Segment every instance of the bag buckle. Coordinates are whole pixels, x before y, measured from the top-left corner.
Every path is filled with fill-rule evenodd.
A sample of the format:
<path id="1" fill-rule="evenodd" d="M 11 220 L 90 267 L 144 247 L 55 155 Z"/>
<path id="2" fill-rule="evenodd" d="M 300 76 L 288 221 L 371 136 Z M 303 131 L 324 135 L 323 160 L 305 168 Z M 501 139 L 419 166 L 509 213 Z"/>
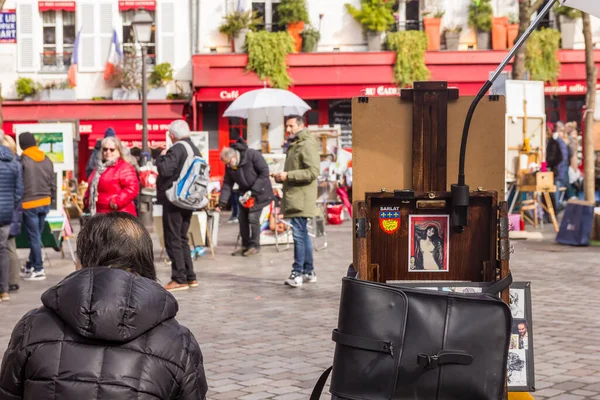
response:
<path id="1" fill-rule="evenodd" d="M 422 353 L 418 355 L 418 357 L 417 364 L 427 369 L 433 369 L 438 368 L 439 364 L 439 356 L 437 355 L 433 355 L 431 356 Z"/>
<path id="2" fill-rule="evenodd" d="M 383 349 L 388 351 L 392 358 L 394 357 L 393 348 L 393 343 L 391 342 L 386 342 L 388 343 L 384 344 Z"/>

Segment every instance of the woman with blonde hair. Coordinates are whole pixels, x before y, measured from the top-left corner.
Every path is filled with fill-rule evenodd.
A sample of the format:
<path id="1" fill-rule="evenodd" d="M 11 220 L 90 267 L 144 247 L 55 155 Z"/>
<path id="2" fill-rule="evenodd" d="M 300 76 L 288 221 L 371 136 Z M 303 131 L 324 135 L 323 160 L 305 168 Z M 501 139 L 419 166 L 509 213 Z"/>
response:
<path id="1" fill-rule="evenodd" d="M 17 291 L 20 287 L 19 285 L 20 273 L 20 262 L 18 257 L 15 238 L 20 235 L 22 227 L 22 209 L 21 204 L 18 204 L 13 213 L 13 219 L 10 227 L 8 243 L 9 269 L 9 284 L 8 288 L 9 292 Z M 2 145 L 10 149 L 20 164 L 20 160 L 16 153 L 16 144 L 13 138 L 7 135 L 3 135 Z"/>
<path id="2" fill-rule="evenodd" d="M 89 209 L 92 216 L 98 213 L 108 213 L 112 211 L 119 211 L 126 212 L 133 215 L 137 215 L 134 203 L 139 191 L 139 185 L 135 169 L 126 159 L 126 154 L 120 140 L 115 137 L 107 137 L 102 140 L 101 147 L 101 158 L 100 162 L 89 177 L 89 186 L 84 199 L 84 203 Z"/>

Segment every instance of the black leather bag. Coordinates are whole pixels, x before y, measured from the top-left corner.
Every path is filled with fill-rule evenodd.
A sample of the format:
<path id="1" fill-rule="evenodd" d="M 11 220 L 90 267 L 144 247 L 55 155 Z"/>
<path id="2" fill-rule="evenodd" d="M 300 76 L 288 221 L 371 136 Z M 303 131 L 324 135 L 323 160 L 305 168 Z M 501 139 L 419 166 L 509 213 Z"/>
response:
<path id="1" fill-rule="evenodd" d="M 511 275 L 476 294 L 460 294 L 407 288 L 349 278 L 343 278 L 338 327 L 333 332 L 333 339 L 336 343 L 330 392 L 334 399 L 389 400 L 420 399 L 459 400 L 497 400 L 503 398 L 512 318 L 509 306 L 498 297 L 498 293 L 508 287 L 512 281 Z M 331 367 L 319 380 L 310 400 L 319 400 Z"/>

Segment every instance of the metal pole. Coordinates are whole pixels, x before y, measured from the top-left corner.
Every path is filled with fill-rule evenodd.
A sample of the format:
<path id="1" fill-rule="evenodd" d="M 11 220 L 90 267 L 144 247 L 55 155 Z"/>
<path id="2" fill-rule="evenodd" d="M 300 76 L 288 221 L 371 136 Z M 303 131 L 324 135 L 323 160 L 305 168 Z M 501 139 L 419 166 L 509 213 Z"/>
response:
<path id="1" fill-rule="evenodd" d="M 147 74 L 146 69 L 147 47 L 142 43 L 142 123 L 143 127 L 142 136 L 142 141 L 143 163 L 145 166 L 146 154 L 149 150 L 148 143 L 148 118 L 147 107 L 148 109 L 147 100 Z"/>
<path id="2" fill-rule="evenodd" d="M 467 143 L 470 125 L 476 108 L 479 103 L 510 61 L 532 33 L 537 27 L 539 23 L 544 17 L 559 0 L 549 0 L 543 9 L 519 39 L 511 50 L 502 62 L 494 72 L 491 78 L 485 82 L 473 101 L 468 111 L 464 125 L 460 151 L 459 163 L 458 184 L 451 185 L 452 198 L 453 204 L 453 212 L 452 225 L 460 231 L 467 225 L 468 216 L 469 194 L 469 187 L 465 183 L 465 164 Z"/>

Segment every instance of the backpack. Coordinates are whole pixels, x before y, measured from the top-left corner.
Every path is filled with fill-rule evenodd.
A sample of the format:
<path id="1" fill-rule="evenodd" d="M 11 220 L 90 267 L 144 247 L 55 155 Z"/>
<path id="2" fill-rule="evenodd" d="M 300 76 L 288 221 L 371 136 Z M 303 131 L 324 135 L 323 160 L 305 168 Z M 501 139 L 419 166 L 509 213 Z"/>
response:
<path id="1" fill-rule="evenodd" d="M 560 164 L 563 160 L 563 156 L 558 141 L 552 138 L 548 141 L 547 148 L 547 152 L 546 159 L 548 167 L 552 169 Z"/>
<path id="2" fill-rule="evenodd" d="M 185 161 L 178 178 L 166 192 L 166 196 L 170 203 L 177 207 L 185 209 L 194 210 L 204 208 L 208 205 L 207 190 L 210 174 L 210 168 L 205 159 L 195 155 L 190 145 L 184 141 L 179 141 L 174 145 L 181 144 L 185 146 L 187 154 Z"/>

